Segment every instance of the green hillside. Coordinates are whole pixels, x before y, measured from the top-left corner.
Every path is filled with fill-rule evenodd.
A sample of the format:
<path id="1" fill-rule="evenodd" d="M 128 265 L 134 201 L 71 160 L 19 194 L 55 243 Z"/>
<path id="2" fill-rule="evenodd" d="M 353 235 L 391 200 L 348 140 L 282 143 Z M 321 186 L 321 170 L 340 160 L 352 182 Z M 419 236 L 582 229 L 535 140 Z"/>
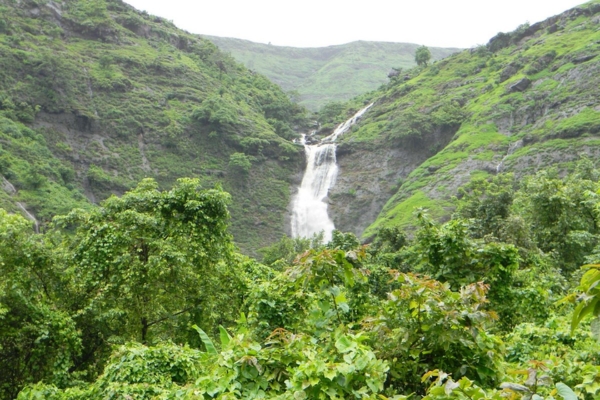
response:
<path id="1" fill-rule="evenodd" d="M 426 207 L 433 216 L 448 217 L 453 209 L 452 198 L 460 187 L 475 177 L 490 177 L 500 172 L 514 172 L 519 178 L 547 166 L 556 166 L 562 173 L 573 168 L 573 162 L 584 155 L 597 162 L 600 154 L 600 2 L 594 1 L 534 25 L 523 25 L 511 33 L 500 33 L 486 45 L 459 53 L 426 67 L 409 70 L 410 80 L 394 79 L 378 90 L 355 100 L 348 106 L 354 111 L 364 103 L 375 102 L 360 124 L 344 136 L 338 152 L 341 175 L 330 197 L 337 227 L 371 237 L 381 228 L 414 223 L 414 208 Z"/>
<path id="2" fill-rule="evenodd" d="M 299 103 L 311 110 L 315 111 L 328 102 L 348 100 L 356 96 L 375 89 L 386 82 L 388 73 L 394 68 L 408 69 L 415 66 L 414 55 L 418 45 L 406 43 L 376 42 L 359 41 L 346 44 L 319 48 L 300 48 L 266 45 L 245 40 L 202 35 L 247 67 L 264 75 L 287 91 L 297 91 Z M 454 48 L 431 48 L 432 59 L 438 60 L 460 50 Z"/>
<path id="3" fill-rule="evenodd" d="M 0 172 L 5 190 L 0 190 L 0 207 L 19 212 L 22 205 L 44 223 L 57 213 L 63 213 L 75 206 L 87 206 L 132 187 L 144 177 L 154 177 L 162 187 L 171 185 L 179 177 L 197 177 L 207 188 L 219 183 L 232 194 L 232 230 L 239 245 L 249 252 L 283 235 L 292 176 L 303 166 L 302 152 L 288 140 L 294 136 L 293 130 L 303 123 L 304 110 L 266 78 L 239 65 L 210 42 L 182 31 L 164 19 L 139 12 L 119 0 L 74 0 L 58 3 L 31 0 L 19 2 L 1 0 L 0 5 Z"/>

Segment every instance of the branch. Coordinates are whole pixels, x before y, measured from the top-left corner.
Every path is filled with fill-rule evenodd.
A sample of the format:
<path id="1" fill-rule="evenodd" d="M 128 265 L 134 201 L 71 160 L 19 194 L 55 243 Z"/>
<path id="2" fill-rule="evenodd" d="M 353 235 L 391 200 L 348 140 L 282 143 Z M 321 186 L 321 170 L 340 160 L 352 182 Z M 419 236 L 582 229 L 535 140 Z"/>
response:
<path id="1" fill-rule="evenodd" d="M 194 308 L 196 307 L 194 306 L 192 306 L 185 309 L 175 313 L 171 315 L 168 315 L 164 317 L 157 320 L 151 322 L 147 324 L 147 327 L 149 327 L 153 325 L 164 321 L 172 317 L 174 317 L 189 311 Z"/>

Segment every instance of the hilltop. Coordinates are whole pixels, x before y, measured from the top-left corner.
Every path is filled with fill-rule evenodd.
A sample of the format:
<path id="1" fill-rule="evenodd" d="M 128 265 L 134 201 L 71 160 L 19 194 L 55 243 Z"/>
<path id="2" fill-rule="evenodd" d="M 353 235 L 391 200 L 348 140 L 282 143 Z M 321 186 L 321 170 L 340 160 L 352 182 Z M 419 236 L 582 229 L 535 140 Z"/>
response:
<path id="1" fill-rule="evenodd" d="M 302 48 L 268 45 L 239 39 L 202 35 L 247 67 L 264 75 L 287 91 L 296 91 L 298 95 L 298 103 L 315 112 L 329 101 L 345 101 L 375 89 L 387 81 L 387 77 L 392 68 L 407 69 L 415 67 L 414 54 L 418 44 L 385 42 L 357 41 L 341 45 L 313 48 Z M 432 47 L 431 51 L 433 60 L 441 59 L 461 50 L 456 48 L 442 48 Z"/>

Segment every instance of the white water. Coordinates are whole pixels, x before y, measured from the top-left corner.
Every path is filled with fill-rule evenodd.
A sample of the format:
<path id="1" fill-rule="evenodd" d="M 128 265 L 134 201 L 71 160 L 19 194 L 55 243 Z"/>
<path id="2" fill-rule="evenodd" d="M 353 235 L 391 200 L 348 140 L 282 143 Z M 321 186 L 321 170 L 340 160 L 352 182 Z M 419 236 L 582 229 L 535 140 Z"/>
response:
<path id="1" fill-rule="evenodd" d="M 17 191 L 13 184 L 10 182 L 4 177 L 2 177 L 3 184 L 3 188 L 8 194 L 12 195 L 16 194 Z"/>
<path id="2" fill-rule="evenodd" d="M 39 233 L 39 223 L 33 214 L 30 213 L 21 202 L 14 203 L 22 210 L 27 218 L 31 220 L 34 224 L 35 233 Z M 2 177 L 2 187 L 6 192 L 12 196 L 15 195 L 17 191 L 13 184 L 4 177 Z"/>
<path id="3" fill-rule="evenodd" d="M 16 205 L 24 212 L 26 217 L 34 223 L 34 229 L 36 233 L 39 233 L 39 223 L 33 214 L 30 213 L 21 202 L 16 202 Z"/>
<path id="4" fill-rule="evenodd" d="M 507 151 L 506 155 L 504 156 L 500 162 L 496 167 L 496 173 L 501 173 L 504 166 L 504 164 L 505 160 L 517 150 L 523 146 L 523 140 L 519 140 L 510 144 Z"/>
<path id="5" fill-rule="evenodd" d="M 335 183 L 338 170 L 336 159 L 336 139 L 350 129 L 357 121 L 372 105 L 371 104 L 356 113 L 353 117 L 336 128 L 332 134 L 323 139 L 317 144 L 306 144 L 306 135 L 302 135 L 301 141 L 304 145 L 307 163 L 305 172 L 297 194 L 292 203 L 292 217 L 291 225 L 292 237 L 311 237 L 314 233 L 324 232 L 324 242 L 331 241 L 332 232 L 335 228 L 333 221 L 329 218 L 326 200 L 329 190 Z"/>

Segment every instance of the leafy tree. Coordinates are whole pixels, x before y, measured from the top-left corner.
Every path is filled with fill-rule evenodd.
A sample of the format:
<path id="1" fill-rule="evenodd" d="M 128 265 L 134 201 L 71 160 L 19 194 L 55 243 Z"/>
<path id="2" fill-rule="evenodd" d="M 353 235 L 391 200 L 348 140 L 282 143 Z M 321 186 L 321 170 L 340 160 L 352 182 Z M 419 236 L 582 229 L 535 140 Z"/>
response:
<path id="1" fill-rule="evenodd" d="M 293 399 L 297 398 L 318 399 L 359 397 L 368 398 L 380 392 L 383 388 L 387 366 L 385 362 L 378 360 L 372 350 L 362 343 L 364 338 L 339 329 L 323 335 L 317 347 L 314 338 L 303 334 L 298 335 L 282 329 L 275 331 L 268 339 L 264 347 L 253 341 L 243 330 L 231 338 L 226 332 L 221 335 L 222 352 L 213 351 L 211 367 L 207 373 L 196 382 L 200 392 L 213 396 L 228 393 L 239 398 L 272 398 Z M 216 348 L 211 343 L 207 348 Z"/>
<path id="2" fill-rule="evenodd" d="M 297 255 L 304 253 L 307 250 L 311 248 L 318 248 L 322 246 L 322 235 L 316 235 L 312 239 L 306 238 L 291 238 L 287 236 L 283 236 L 279 241 L 274 243 L 270 246 L 263 248 L 258 251 L 263 255 L 262 262 L 267 265 L 277 269 L 283 269 L 292 264 Z"/>
<path id="3" fill-rule="evenodd" d="M 75 228 L 75 236 L 69 240 L 68 246 L 73 249 L 69 270 L 73 279 L 74 291 L 72 295 L 73 307 L 79 310 L 77 320 L 85 334 L 86 352 L 102 351 L 109 342 L 132 340 L 149 343 L 168 338 L 186 342 L 188 324 L 192 321 L 208 328 L 215 319 L 225 321 L 237 312 L 236 296 L 228 296 L 239 283 L 239 274 L 231 266 L 232 248 L 231 238 L 227 231 L 228 212 L 226 205 L 230 197 L 219 189 L 200 190 L 198 179 L 180 179 L 172 190 L 160 192 L 154 179 L 145 179 L 133 190 L 118 198 L 113 196 L 104 202 L 101 207 L 90 211 L 76 210 L 67 216 L 57 220 L 58 225 L 67 228 Z"/>
<path id="4" fill-rule="evenodd" d="M 427 66 L 428 63 L 431 58 L 431 53 L 429 49 L 425 46 L 424 45 L 417 48 L 415 54 L 415 62 L 416 62 L 418 66 Z"/>
<path id="5" fill-rule="evenodd" d="M 489 296 L 491 309 L 500 312 L 503 324 L 510 326 L 515 323 L 513 319 L 515 315 L 515 299 L 513 294 L 514 276 L 519 266 L 519 254 L 517 248 L 512 245 L 495 242 L 487 243 L 470 238 L 468 232 L 468 224 L 463 220 L 452 220 L 440 226 L 435 224 L 425 215 L 420 214 L 421 229 L 417 232 L 416 241 L 412 250 L 417 263 L 417 271 L 425 273 L 442 282 L 448 282 L 453 290 L 457 290 L 463 286 L 482 281 L 490 285 Z"/>
<path id="6" fill-rule="evenodd" d="M 60 308 L 61 277 L 60 272 L 54 264 L 51 247 L 44 242 L 42 236 L 33 234 L 31 222 L 18 215 L 10 215 L 5 210 L 0 209 L 0 287 L 0 399 L 13 399 L 25 384 L 43 381 L 63 385 L 68 381 L 69 370 L 73 365 L 73 360 L 81 351 L 81 342 L 74 322 L 66 311 Z"/>
<path id="7" fill-rule="evenodd" d="M 233 337 L 223 328 L 220 332 L 220 346 L 216 345 L 204 331 L 198 329 L 206 348 L 206 352 L 170 344 L 163 344 L 153 347 L 131 344 L 122 347 L 113 355 L 104 373 L 95 383 L 84 388 L 69 389 L 62 391 L 53 386 L 41 385 L 34 386 L 21 393 L 19 399 L 42 398 L 53 400 L 124 398 L 149 399 L 154 398 L 277 399 L 287 400 L 300 399 L 323 399 L 362 398 L 373 399 L 382 391 L 388 364 L 377 358 L 371 349 L 363 343 L 364 337 L 338 330 L 329 334 L 319 342 L 306 335 L 296 335 L 284 330 L 278 330 L 263 344 L 256 342 L 242 324 Z"/>
<path id="8" fill-rule="evenodd" d="M 379 231 L 375 240 L 372 245 L 372 249 L 377 251 L 394 252 L 399 250 L 408 244 L 407 237 L 405 233 L 401 228 L 397 227 L 384 227 Z"/>
<path id="9" fill-rule="evenodd" d="M 344 233 L 336 229 L 332 233 L 332 237 L 331 241 L 326 246 L 331 249 L 338 249 L 346 251 L 350 251 L 360 247 L 360 242 L 356 235 L 350 232 Z"/>
<path id="10" fill-rule="evenodd" d="M 318 121 L 320 125 L 327 127 L 333 127 L 335 123 L 340 123 L 345 117 L 344 113 L 345 109 L 345 105 L 340 102 L 329 102 L 319 109 L 317 122 Z"/>
<path id="11" fill-rule="evenodd" d="M 244 175 L 247 175 L 252 165 L 250 157 L 243 153 L 236 152 L 236 153 L 231 154 L 229 161 L 229 167 L 236 173 L 240 173 Z"/>
<path id="12" fill-rule="evenodd" d="M 481 238 L 490 235 L 500 239 L 504 223 L 511 213 L 511 207 L 513 203 L 516 189 L 513 174 L 501 174 L 495 176 L 490 180 L 483 178 L 473 180 L 463 187 L 459 189 L 458 194 L 460 200 L 456 211 L 456 215 L 463 218 L 470 219 L 469 227 L 474 237 Z"/>
<path id="13" fill-rule="evenodd" d="M 198 121 L 209 123 L 217 127 L 224 129 L 230 129 L 238 123 L 237 109 L 236 105 L 229 96 L 222 96 L 212 95 L 203 101 L 201 105 L 192 111 L 192 118 Z"/>
<path id="14" fill-rule="evenodd" d="M 87 170 L 86 176 L 90 184 L 96 187 L 105 188 L 109 187 L 112 180 L 110 176 L 100 167 L 93 164 Z"/>
<path id="15" fill-rule="evenodd" d="M 589 178 L 597 175 L 590 168 L 580 164 L 577 173 L 570 175 L 564 179 L 559 178 L 556 170 L 539 171 L 536 175 L 526 179 L 515 201 L 517 209 L 531 228 L 532 235 L 539 249 L 552 255 L 555 261 L 564 273 L 568 274 L 576 270 L 580 265 L 584 264 L 586 258 L 600 242 L 600 215 L 598 205 L 600 201 L 600 186 L 598 182 Z"/>
<path id="16" fill-rule="evenodd" d="M 485 244 L 472 239 L 468 235 L 468 225 L 462 220 L 453 220 L 443 225 L 437 225 L 430 220 L 428 216 L 420 214 L 421 229 L 418 231 L 415 246 L 420 270 L 443 282 L 449 282 L 452 288 L 457 289 L 462 286 L 484 280 L 490 283 L 510 284 L 512 274 L 518 267 L 518 253 L 514 246 L 497 243 Z"/>
<path id="17" fill-rule="evenodd" d="M 502 346 L 498 339 L 486 333 L 490 323 L 497 318 L 497 314 L 483 310 L 489 286 L 480 282 L 461 288 L 460 292 L 451 290 L 448 283 L 443 284 L 432 279 L 411 274 L 396 273 L 394 277 L 402 285 L 389 294 L 389 299 L 381 303 L 379 314 L 373 318 L 367 318 L 364 322 L 365 328 L 373 333 L 372 345 L 390 364 L 391 372 L 387 384 L 405 391 L 421 391 L 419 377 L 427 371 L 436 368 L 448 370 L 456 377 L 473 374 L 482 382 L 492 383 L 497 377 Z"/>

